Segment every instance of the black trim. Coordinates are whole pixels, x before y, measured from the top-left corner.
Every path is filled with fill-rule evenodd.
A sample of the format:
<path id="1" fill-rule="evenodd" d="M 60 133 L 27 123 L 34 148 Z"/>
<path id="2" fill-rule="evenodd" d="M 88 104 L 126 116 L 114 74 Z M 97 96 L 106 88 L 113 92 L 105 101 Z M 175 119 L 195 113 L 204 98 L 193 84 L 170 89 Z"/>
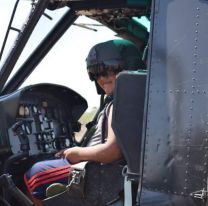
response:
<path id="1" fill-rule="evenodd" d="M 36 25 L 38 21 L 39 20 L 48 4 L 49 0 L 44 0 L 46 1 L 39 1 L 34 10 L 31 14 L 28 21 L 23 30 L 19 35 L 17 41 L 5 62 L 2 67 L 0 71 L 0 92 L 1 92 L 7 80 L 13 69 L 13 68 L 22 52 L 28 40 Z"/>
<path id="2" fill-rule="evenodd" d="M 18 70 L 17 72 L 11 79 L 2 91 L 1 94 L 6 94 L 14 91 L 22 84 L 23 80 L 27 78 L 35 68 L 46 55 L 55 44 L 72 24 L 77 18 L 74 11 L 73 10 L 69 10 L 61 19 L 55 26 L 51 31 L 33 52 L 30 56 L 23 64 Z"/>

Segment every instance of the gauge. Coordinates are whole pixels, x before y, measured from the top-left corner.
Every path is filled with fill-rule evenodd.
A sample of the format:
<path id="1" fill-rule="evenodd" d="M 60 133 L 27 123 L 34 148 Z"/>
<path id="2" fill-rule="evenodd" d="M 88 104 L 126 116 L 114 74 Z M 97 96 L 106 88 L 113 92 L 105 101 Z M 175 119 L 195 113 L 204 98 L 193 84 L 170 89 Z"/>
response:
<path id="1" fill-rule="evenodd" d="M 44 131 L 44 127 L 42 123 L 40 124 L 41 130 L 42 131 Z"/>
<path id="2" fill-rule="evenodd" d="M 50 134 L 47 134 L 47 141 L 50 141 L 51 143 L 52 138 Z"/>
<path id="3" fill-rule="evenodd" d="M 56 143 L 54 142 L 52 142 L 52 146 L 55 150 L 57 148 L 56 145 Z"/>
<path id="4" fill-rule="evenodd" d="M 53 122 L 51 120 L 49 123 L 49 126 L 52 130 L 54 127 Z"/>
<path id="5" fill-rule="evenodd" d="M 25 114 L 25 109 L 23 105 L 19 106 L 18 116 L 19 115 L 20 116 L 24 116 Z"/>
<path id="6" fill-rule="evenodd" d="M 37 137 L 39 141 L 40 140 L 42 139 L 42 138 L 40 134 L 39 133 Z"/>
<path id="7" fill-rule="evenodd" d="M 38 112 L 38 109 L 34 104 L 33 108 L 33 112 L 36 113 Z"/>
<path id="8" fill-rule="evenodd" d="M 25 125 L 22 124 L 21 127 L 24 132 L 25 130 Z"/>
<path id="9" fill-rule="evenodd" d="M 27 134 L 31 134 L 32 133 L 32 129 L 30 123 L 26 123 L 25 126 L 25 130 Z"/>
<path id="10" fill-rule="evenodd" d="M 43 134 L 43 138 L 46 142 L 47 140 L 47 135 L 45 134 Z"/>
<path id="11" fill-rule="evenodd" d="M 66 139 L 65 142 L 66 147 L 69 147 L 70 145 L 70 140 L 68 139 Z"/>
<path id="12" fill-rule="evenodd" d="M 42 104 L 43 107 L 48 107 L 48 102 L 47 101 L 43 101 Z"/>
<path id="13" fill-rule="evenodd" d="M 62 126 L 62 130 L 63 134 L 65 134 L 67 130 L 65 126 Z"/>
<path id="14" fill-rule="evenodd" d="M 53 131 L 51 134 L 52 139 L 55 139 L 55 133 Z"/>
<path id="15" fill-rule="evenodd" d="M 49 149 L 49 145 L 47 144 L 45 144 L 45 150 L 48 150 Z"/>
<path id="16" fill-rule="evenodd" d="M 24 114 L 27 116 L 29 116 L 30 113 L 29 108 L 30 107 L 26 106 L 24 108 Z"/>
<path id="17" fill-rule="evenodd" d="M 39 118 L 40 122 L 44 121 L 43 120 L 43 117 L 40 113 Z"/>

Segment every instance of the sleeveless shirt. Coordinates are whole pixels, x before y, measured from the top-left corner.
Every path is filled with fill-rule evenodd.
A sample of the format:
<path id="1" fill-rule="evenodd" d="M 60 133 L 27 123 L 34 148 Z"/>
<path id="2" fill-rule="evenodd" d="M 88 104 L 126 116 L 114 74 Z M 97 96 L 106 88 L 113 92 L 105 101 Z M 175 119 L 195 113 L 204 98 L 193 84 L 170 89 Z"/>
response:
<path id="1" fill-rule="evenodd" d="M 97 121 L 97 122 L 94 134 L 92 136 L 86 146 L 93 146 L 104 143 L 105 142 L 107 137 L 108 131 L 108 117 L 110 110 L 110 106 L 112 105 L 112 101 L 109 103 L 108 103 L 100 113 L 98 116 Z M 104 142 L 103 141 L 104 139 Z"/>

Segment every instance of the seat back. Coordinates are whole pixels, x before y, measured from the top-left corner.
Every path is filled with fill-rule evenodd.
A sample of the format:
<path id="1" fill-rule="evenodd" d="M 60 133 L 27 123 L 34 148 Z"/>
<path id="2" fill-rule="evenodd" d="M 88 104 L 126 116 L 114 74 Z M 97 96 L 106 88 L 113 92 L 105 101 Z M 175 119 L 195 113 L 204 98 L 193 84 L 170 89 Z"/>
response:
<path id="1" fill-rule="evenodd" d="M 116 135 L 118 144 L 121 148 L 127 163 L 128 168 L 130 173 L 139 173 L 141 146 L 143 119 L 143 115 L 145 96 L 146 72 L 128 72 L 125 71 L 120 73 L 117 79 L 114 95 L 113 112 L 113 117 L 112 126 Z"/>

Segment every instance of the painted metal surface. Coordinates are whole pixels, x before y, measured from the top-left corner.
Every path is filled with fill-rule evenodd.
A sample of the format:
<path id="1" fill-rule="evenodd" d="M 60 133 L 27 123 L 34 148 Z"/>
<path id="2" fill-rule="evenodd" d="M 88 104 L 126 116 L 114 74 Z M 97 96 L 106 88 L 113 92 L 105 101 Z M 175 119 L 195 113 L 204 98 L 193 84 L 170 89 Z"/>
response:
<path id="1" fill-rule="evenodd" d="M 165 1 L 155 0 L 154 5 L 154 12 L 152 26 L 152 36 L 150 48 L 148 101 L 147 102 L 147 118 L 145 136 L 145 152 L 144 157 L 142 186 L 150 191 L 162 193 L 170 201 L 160 200 L 160 205 L 190 205 L 205 205 L 204 201 L 196 201 L 196 192 L 202 190 L 207 191 L 207 182 L 208 134 L 208 84 L 207 80 L 208 70 L 208 54 L 207 50 L 208 46 L 208 37 L 207 33 L 208 25 L 207 17 L 208 11 L 208 1 L 202 0 L 167 0 Z M 141 195 L 141 203 L 145 201 L 145 195 Z M 157 205 L 152 198 L 150 205 Z M 174 197 L 182 198 L 184 200 L 176 201 Z M 140 205 L 146 205 L 145 203 Z"/>

